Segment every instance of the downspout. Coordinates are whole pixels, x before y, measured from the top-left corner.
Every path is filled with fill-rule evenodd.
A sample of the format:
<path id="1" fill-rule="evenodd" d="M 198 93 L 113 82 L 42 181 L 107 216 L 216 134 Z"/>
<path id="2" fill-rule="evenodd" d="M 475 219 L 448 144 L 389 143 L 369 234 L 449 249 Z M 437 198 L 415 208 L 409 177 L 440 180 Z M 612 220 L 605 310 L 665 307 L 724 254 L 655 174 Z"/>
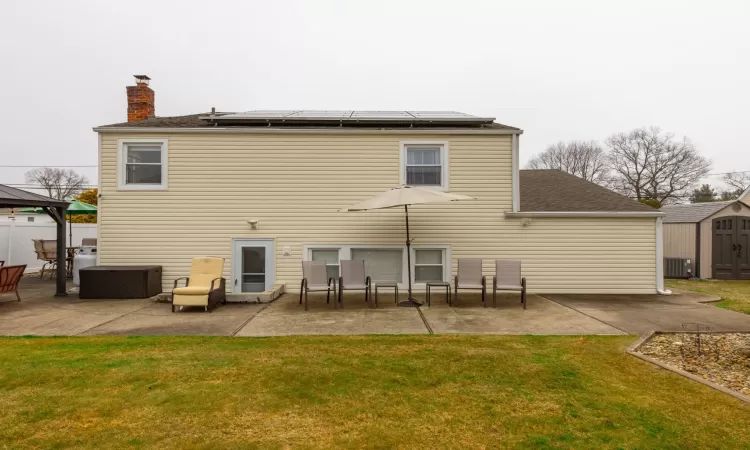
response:
<path id="1" fill-rule="evenodd" d="M 672 290 L 666 290 L 664 286 L 664 275 L 663 271 L 664 267 L 663 254 L 663 228 L 662 226 L 663 218 L 657 216 L 656 221 L 656 292 L 661 295 L 672 295 Z"/>
<path id="2" fill-rule="evenodd" d="M 102 198 L 102 134 L 97 132 L 98 139 L 97 160 L 97 175 L 98 179 L 97 196 L 97 219 L 96 217 L 97 238 L 96 264 L 101 265 L 100 257 L 101 239 L 101 222 L 102 214 L 101 216 Z M 120 159 L 119 150 L 119 144 L 116 157 Z M 117 172 L 116 177 L 120 176 L 119 172 Z"/>
<path id="3" fill-rule="evenodd" d="M 520 175 L 519 170 L 519 134 L 511 134 L 512 158 L 512 212 L 520 212 L 520 196 L 519 179 Z"/>
<path id="4" fill-rule="evenodd" d="M 701 223 L 700 221 L 696 223 L 695 235 L 696 233 L 695 248 L 695 278 L 701 279 L 701 234 Z"/>

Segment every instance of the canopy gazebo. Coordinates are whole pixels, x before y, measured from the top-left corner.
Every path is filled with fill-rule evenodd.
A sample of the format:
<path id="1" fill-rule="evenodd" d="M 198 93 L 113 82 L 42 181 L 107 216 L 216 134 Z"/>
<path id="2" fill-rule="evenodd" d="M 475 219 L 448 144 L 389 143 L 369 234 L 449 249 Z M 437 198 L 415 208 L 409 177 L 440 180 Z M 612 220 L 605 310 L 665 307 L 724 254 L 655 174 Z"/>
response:
<path id="1" fill-rule="evenodd" d="M 66 283 L 66 220 L 65 215 L 69 202 L 54 199 L 18 189 L 3 185 L 0 185 L 0 208 L 9 208 L 40 207 L 49 215 L 54 219 L 57 225 L 56 230 L 57 235 L 56 244 L 57 267 L 56 268 L 56 291 L 55 296 L 67 296 Z"/>

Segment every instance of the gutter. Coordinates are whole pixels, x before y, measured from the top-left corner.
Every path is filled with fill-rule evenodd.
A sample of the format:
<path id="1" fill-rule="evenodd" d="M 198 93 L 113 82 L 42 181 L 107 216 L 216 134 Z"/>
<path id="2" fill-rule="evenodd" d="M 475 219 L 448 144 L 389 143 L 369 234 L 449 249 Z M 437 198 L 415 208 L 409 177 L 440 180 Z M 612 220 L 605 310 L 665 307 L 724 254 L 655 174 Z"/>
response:
<path id="1" fill-rule="evenodd" d="M 176 133 L 215 133 L 219 132 L 228 133 L 263 134 L 417 134 L 450 135 L 521 135 L 523 130 L 516 129 L 463 129 L 459 128 L 449 129 L 442 128 L 430 129 L 423 129 L 405 128 L 401 129 L 385 128 L 343 128 L 339 127 L 323 128 L 275 128 L 263 127 L 241 128 L 233 127 L 229 128 L 221 127 L 184 128 L 152 127 L 94 127 L 93 131 L 100 133 L 153 134 Z"/>
<path id="2" fill-rule="evenodd" d="M 516 212 L 506 211 L 505 216 L 511 218 L 533 218 L 537 217 L 566 218 L 584 217 L 599 218 L 613 218 L 632 217 L 649 218 L 647 217 L 662 218 L 666 214 L 658 211 L 651 212 L 647 211 L 642 212 L 638 211 L 611 212 L 605 211 L 530 211 Z"/>

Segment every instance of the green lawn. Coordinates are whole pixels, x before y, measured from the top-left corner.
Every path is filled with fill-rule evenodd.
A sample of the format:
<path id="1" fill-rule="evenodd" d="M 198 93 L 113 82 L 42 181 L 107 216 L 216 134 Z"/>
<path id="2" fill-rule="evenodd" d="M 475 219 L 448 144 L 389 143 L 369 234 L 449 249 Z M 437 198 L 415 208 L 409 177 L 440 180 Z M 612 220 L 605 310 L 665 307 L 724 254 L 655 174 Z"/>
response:
<path id="1" fill-rule="evenodd" d="M 719 307 L 745 313 L 750 315 L 750 281 L 718 280 L 665 280 L 666 285 L 671 288 L 675 288 L 692 291 L 716 295 L 722 298 L 722 301 L 713 304 Z"/>
<path id="2" fill-rule="evenodd" d="M 0 347 L 0 447 L 199 448 L 498 448 L 740 448 L 750 446 L 750 405 L 653 366 L 623 352 L 635 337 L 419 336 L 354 337 L 206 338 L 169 337 L 1 338 Z"/>

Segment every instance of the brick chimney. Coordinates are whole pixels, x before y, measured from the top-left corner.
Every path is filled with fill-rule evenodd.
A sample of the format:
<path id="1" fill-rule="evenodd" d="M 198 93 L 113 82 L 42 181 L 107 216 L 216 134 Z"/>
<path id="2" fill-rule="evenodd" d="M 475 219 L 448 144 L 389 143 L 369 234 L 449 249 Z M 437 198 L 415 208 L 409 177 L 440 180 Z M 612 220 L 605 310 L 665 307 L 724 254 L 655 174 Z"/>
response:
<path id="1" fill-rule="evenodd" d="M 128 106 L 127 112 L 128 116 L 128 122 L 141 120 L 155 116 L 155 93 L 149 86 L 150 78 L 145 75 L 134 75 L 136 82 L 136 86 L 126 86 Z"/>

